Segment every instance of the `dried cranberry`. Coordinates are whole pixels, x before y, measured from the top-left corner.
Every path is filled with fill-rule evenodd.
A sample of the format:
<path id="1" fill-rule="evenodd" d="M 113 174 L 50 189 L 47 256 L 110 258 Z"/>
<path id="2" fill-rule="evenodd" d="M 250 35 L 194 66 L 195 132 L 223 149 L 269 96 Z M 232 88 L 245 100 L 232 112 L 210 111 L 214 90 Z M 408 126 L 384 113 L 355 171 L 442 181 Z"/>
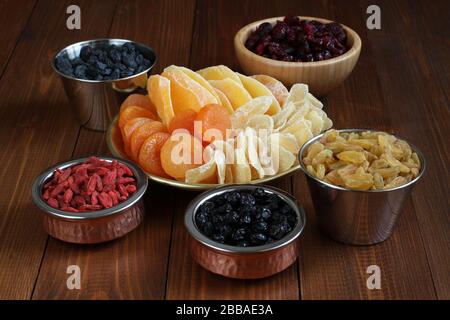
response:
<path id="1" fill-rule="evenodd" d="M 324 60 L 324 57 L 323 53 L 319 52 L 315 54 L 315 57 L 316 61 L 320 61 Z"/>
<path id="2" fill-rule="evenodd" d="M 285 51 L 281 48 L 280 44 L 273 42 L 271 42 L 268 46 L 268 50 L 271 55 L 276 56 L 280 58 L 284 58 L 286 55 Z"/>
<path id="3" fill-rule="evenodd" d="M 346 42 L 347 36 L 343 27 L 339 24 L 334 22 L 327 24 L 312 20 L 300 20 L 297 16 L 289 15 L 282 21 L 277 21 L 273 27 L 267 22 L 261 24 L 248 38 L 245 44 L 247 48 L 260 55 L 267 58 L 285 61 L 289 61 L 308 62 L 326 60 L 341 55 L 347 51 Z"/>
<path id="4" fill-rule="evenodd" d="M 287 24 L 281 21 L 277 21 L 276 25 L 273 28 L 272 33 L 271 33 L 273 38 L 276 40 L 282 40 L 287 36 L 288 28 L 289 28 Z"/>
<path id="5" fill-rule="evenodd" d="M 287 15 L 286 17 L 285 15 L 284 21 L 287 25 L 291 26 L 295 26 L 300 24 L 300 18 L 297 16 L 291 15 Z"/>
<path id="6" fill-rule="evenodd" d="M 269 34 L 272 30 L 273 29 L 271 24 L 269 22 L 265 22 L 258 26 L 258 27 L 256 31 L 257 34 L 262 38 Z"/>
<path id="7" fill-rule="evenodd" d="M 245 43 L 245 47 L 249 49 L 249 50 L 253 50 L 256 46 L 258 42 L 260 39 L 259 35 L 255 33 L 252 33 L 248 38 Z"/>

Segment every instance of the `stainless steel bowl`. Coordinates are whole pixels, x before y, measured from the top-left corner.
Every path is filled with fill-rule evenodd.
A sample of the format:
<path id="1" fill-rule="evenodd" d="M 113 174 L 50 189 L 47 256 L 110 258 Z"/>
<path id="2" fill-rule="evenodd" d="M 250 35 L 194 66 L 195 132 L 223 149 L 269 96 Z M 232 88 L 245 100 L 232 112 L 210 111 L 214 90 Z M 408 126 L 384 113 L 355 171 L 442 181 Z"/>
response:
<path id="1" fill-rule="evenodd" d="M 106 131 L 114 116 L 118 113 L 120 104 L 124 97 L 119 93 L 128 93 L 134 91 L 138 86 L 138 82 L 145 82 L 153 67 L 157 59 L 156 54 L 153 49 L 143 44 L 128 40 L 120 39 L 97 39 L 95 40 L 83 41 L 68 46 L 57 53 L 52 60 L 51 64 L 56 73 L 60 76 L 71 107 L 78 119 L 80 124 L 89 129 L 101 131 Z M 115 80 L 90 80 L 80 79 L 66 75 L 58 70 L 56 66 L 56 59 L 62 55 L 66 55 L 71 59 L 78 57 L 82 47 L 89 45 L 94 48 L 104 48 L 110 45 L 122 45 L 126 43 L 131 43 L 138 47 L 145 58 L 149 59 L 152 63 L 149 68 L 137 74 L 127 77 Z"/>
<path id="2" fill-rule="evenodd" d="M 270 186 L 240 185 L 230 185 L 228 186 L 212 189 L 201 194 L 197 197 L 188 205 L 185 216 L 185 225 L 190 235 L 190 246 L 193 259 L 203 267 L 208 270 L 214 273 L 233 278 L 248 279 L 253 279 L 267 277 L 282 271 L 294 263 L 298 256 L 299 248 L 299 237 L 304 228 L 306 220 L 304 210 L 292 196 L 281 190 Z M 272 243 L 260 246 L 246 247 L 240 247 L 222 244 L 214 241 L 201 233 L 196 225 L 195 216 L 199 207 L 206 201 L 218 195 L 231 191 L 251 191 L 257 188 L 262 188 L 268 192 L 280 196 L 287 204 L 293 208 L 297 215 L 297 224 L 292 231 L 283 238 Z"/>
<path id="3" fill-rule="evenodd" d="M 299 153 L 299 160 L 300 166 L 307 178 L 309 188 L 316 212 L 319 225 L 322 231 L 334 240 L 347 244 L 358 245 L 367 245 L 374 244 L 384 241 L 391 235 L 397 219 L 405 200 L 410 194 L 414 186 L 424 174 L 426 167 L 426 161 L 419 149 L 410 144 L 412 150 L 416 152 L 421 162 L 421 168 L 418 176 L 406 184 L 395 188 L 383 190 L 353 190 L 330 184 L 315 177 L 308 172 L 302 160 L 304 154 L 311 144 L 319 140 L 324 135 L 322 134 L 311 139 L 304 144 Z M 375 131 L 366 129 L 344 129 L 337 132 L 354 132 Z"/>
<path id="4" fill-rule="evenodd" d="M 64 169 L 82 163 L 89 158 L 82 158 L 72 160 L 58 164 L 46 170 L 36 178 L 32 186 L 32 198 L 34 202 L 43 212 L 42 216 L 44 228 L 48 234 L 63 241 L 74 243 L 97 243 L 109 241 L 123 236 L 137 227 L 142 220 L 145 212 L 142 198 L 147 188 L 148 180 L 146 176 L 140 168 L 130 161 L 111 157 L 98 157 L 109 162 L 115 160 L 128 166 L 133 172 L 135 176 L 137 184 L 137 191 L 126 200 L 111 208 L 96 211 L 84 212 L 69 212 L 57 209 L 50 206 L 42 199 L 42 191 L 44 184 L 51 179 L 56 169 Z"/>

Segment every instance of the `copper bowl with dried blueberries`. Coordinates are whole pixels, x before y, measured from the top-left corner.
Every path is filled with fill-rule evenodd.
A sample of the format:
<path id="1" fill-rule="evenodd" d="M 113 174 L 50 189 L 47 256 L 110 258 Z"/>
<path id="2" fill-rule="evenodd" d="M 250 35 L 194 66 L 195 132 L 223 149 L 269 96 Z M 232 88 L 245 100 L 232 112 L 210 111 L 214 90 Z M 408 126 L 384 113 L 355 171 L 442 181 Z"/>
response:
<path id="1" fill-rule="evenodd" d="M 323 96 L 343 82 L 349 75 L 358 61 L 361 49 L 361 39 L 355 31 L 345 25 L 322 18 L 299 16 L 285 16 L 266 19 L 250 23 L 238 31 L 234 39 L 235 52 L 240 65 L 244 72 L 250 75 L 257 75 L 262 74 L 271 76 L 283 82 L 287 87 L 297 83 L 303 83 L 308 84 L 310 91 L 317 96 Z"/>
<path id="2" fill-rule="evenodd" d="M 190 235 L 190 248 L 194 260 L 203 267 L 211 272 L 232 278 L 247 279 L 254 279 L 267 277 L 283 271 L 294 263 L 298 257 L 299 247 L 299 237 L 305 225 L 305 217 L 304 210 L 291 195 L 275 187 L 251 185 L 231 185 L 210 190 L 198 196 L 189 204 L 185 216 L 185 225 Z"/>
<path id="3" fill-rule="evenodd" d="M 46 170 L 35 179 L 32 188 L 32 198 L 37 207 L 42 210 L 42 220 L 45 231 L 53 237 L 66 242 L 75 243 L 99 243 L 109 241 L 123 236 L 135 229 L 143 219 L 145 210 L 142 198 L 147 188 L 148 182 L 147 177 L 141 169 L 130 161 L 111 157 L 92 157 L 71 160 L 54 166 Z"/>

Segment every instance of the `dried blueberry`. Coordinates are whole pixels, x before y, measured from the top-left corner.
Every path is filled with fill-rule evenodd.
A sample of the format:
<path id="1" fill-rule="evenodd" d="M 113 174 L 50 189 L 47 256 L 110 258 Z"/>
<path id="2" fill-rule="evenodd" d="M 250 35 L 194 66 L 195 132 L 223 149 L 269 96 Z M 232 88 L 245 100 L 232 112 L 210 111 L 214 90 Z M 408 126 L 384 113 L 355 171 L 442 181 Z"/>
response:
<path id="1" fill-rule="evenodd" d="M 225 237 L 221 234 L 213 234 L 212 239 L 213 237 L 213 240 L 218 242 L 220 243 L 224 243 L 225 241 Z"/>
<path id="2" fill-rule="evenodd" d="M 262 244 L 267 240 L 267 236 L 265 234 L 261 233 L 255 233 L 257 234 L 252 234 L 250 237 L 250 241 L 254 244 L 259 245 L 257 244 Z"/>
<path id="3" fill-rule="evenodd" d="M 236 241 L 239 241 L 244 240 L 244 239 L 247 234 L 247 229 L 243 228 L 238 228 L 240 229 L 235 230 L 232 235 L 232 239 Z"/>
<path id="4" fill-rule="evenodd" d="M 252 195 L 247 193 L 242 193 L 241 196 L 240 202 L 242 206 L 247 207 L 251 207 L 255 205 L 255 199 Z"/>
<path id="5" fill-rule="evenodd" d="M 224 199 L 232 205 L 236 205 L 240 203 L 241 197 L 240 193 L 236 192 L 230 192 L 225 194 Z"/>
<path id="6" fill-rule="evenodd" d="M 268 227 L 268 226 L 267 222 L 263 221 L 258 221 L 252 225 L 252 229 L 257 232 L 263 232 L 267 231 Z"/>
<path id="7" fill-rule="evenodd" d="M 83 61 L 87 62 L 89 59 L 92 53 L 92 48 L 89 46 L 85 46 L 81 48 L 80 53 L 80 57 Z"/>
<path id="8" fill-rule="evenodd" d="M 87 66 L 83 65 L 78 65 L 75 69 L 74 73 L 75 77 L 82 79 L 86 79 L 86 76 Z"/>
<path id="9" fill-rule="evenodd" d="M 201 227 L 201 230 L 204 234 L 208 236 L 211 235 L 214 230 L 214 227 L 212 222 L 206 221 L 208 222 L 204 223 Z"/>

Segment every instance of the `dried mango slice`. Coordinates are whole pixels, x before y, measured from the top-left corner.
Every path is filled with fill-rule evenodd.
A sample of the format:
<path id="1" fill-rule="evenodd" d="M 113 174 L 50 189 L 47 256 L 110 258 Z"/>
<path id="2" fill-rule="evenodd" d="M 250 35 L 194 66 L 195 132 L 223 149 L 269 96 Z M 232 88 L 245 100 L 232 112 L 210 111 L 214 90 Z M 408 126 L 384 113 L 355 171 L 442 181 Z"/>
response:
<path id="1" fill-rule="evenodd" d="M 209 81 L 212 86 L 218 89 L 224 93 L 232 105 L 234 110 L 236 110 L 243 105 L 250 101 L 252 98 L 245 88 L 239 83 L 229 78 L 226 78 L 221 80 L 211 80 Z"/>
<path id="2" fill-rule="evenodd" d="M 234 111 L 233 107 L 231 103 L 227 97 L 223 92 L 216 88 L 214 88 L 218 97 L 219 97 L 221 103 L 226 109 L 230 115 L 234 113 Z"/>
<path id="3" fill-rule="evenodd" d="M 239 73 L 236 73 L 240 79 L 244 87 L 250 94 L 254 98 L 262 96 L 268 96 L 272 97 L 272 103 L 267 111 L 267 114 L 273 115 L 280 111 L 281 109 L 280 105 L 276 98 L 273 95 L 270 90 L 257 80 L 253 78 L 243 75 Z"/>
<path id="4" fill-rule="evenodd" d="M 172 66 L 172 67 L 177 69 L 189 76 L 192 79 L 198 83 L 203 87 L 209 91 L 215 97 L 218 102 L 220 102 L 220 98 L 217 94 L 215 90 L 206 79 L 202 77 L 199 73 L 192 71 L 192 70 L 185 67 L 176 66 Z"/>
<path id="5" fill-rule="evenodd" d="M 286 101 L 289 94 L 289 92 L 282 82 L 270 76 L 266 75 L 255 75 L 251 77 L 260 82 L 268 88 L 279 103 L 282 109 L 285 105 L 285 101 Z"/>
<path id="6" fill-rule="evenodd" d="M 167 128 L 171 121 L 174 116 L 174 112 L 172 104 L 171 93 L 171 89 L 170 80 L 166 78 L 159 75 L 152 75 L 149 79 L 147 84 L 147 88 L 150 98 L 152 102 L 155 106 L 159 117 L 162 121 Z"/>
<path id="7" fill-rule="evenodd" d="M 162 75 L 170 80 L 171 96 L 173 108 L 175 114 L 186 109 L 191 109 L 197 112 L 204 106 L 208 104 L 216 104 L 219 102 L 213 94 L 200 84 L 175 66 L 166 67 Z"/>
<path id="8" fill-rule="evenodd" d="M 218 66 L 213 66 L 202 69 L 197 71 L 201 76 L 207 80 L 222 80 L 228 78 L 235 81 L 236 82 L 241 85 L 243 85 L 242 84 L 239 78 L 234 71 L 227 67 L 228 66 L 220 65 L 216 65 Z"/>

